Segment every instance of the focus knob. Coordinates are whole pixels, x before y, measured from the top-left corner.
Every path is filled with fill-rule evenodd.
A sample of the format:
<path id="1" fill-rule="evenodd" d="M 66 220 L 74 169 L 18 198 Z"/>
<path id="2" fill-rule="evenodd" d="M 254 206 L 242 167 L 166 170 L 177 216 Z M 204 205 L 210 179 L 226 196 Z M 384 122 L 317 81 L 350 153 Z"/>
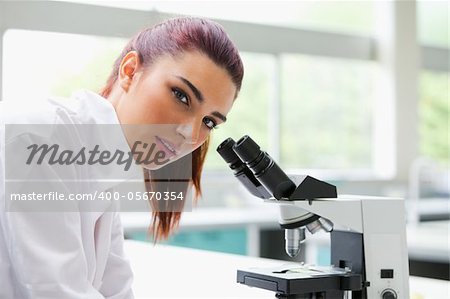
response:
<path id="1" fill-rule="evenodd" d="M 391 289 L 387 289 L 382 292 L 381 297 L 383 299 L 397 299 L 397 295 L 395 291 Z"/>

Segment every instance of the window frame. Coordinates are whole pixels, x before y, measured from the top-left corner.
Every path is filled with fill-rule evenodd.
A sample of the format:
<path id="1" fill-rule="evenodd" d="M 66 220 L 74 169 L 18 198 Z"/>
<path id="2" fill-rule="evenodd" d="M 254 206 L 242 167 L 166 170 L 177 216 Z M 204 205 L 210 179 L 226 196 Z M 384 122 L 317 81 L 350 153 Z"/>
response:
<path id="1" fill-rule="evenodd" d="M 436 47 L 417 45 L 416 20 L 416 2 L 391 1 L 377 6 L 379 16 L 383 16 L 383 22 L 377 19 L 377 23 L 388 26 L 389 30 L 378 36 L 363 36 L 284 27 L 223 20 L 215 20 L 222 24 L 239 49 L 246 52 L 267 53 L 274 55 L 278 61 L 281 54 L 287 53 L 379 62 L 382 70 L 386 72 L 393 82 L 380 82 L 378 88 L 384 92 L 379 98 L 384 100 L 377 101 L 372 120 L 374 124 L 373 156 L 373 169 L 349 171 L 302 169 L 289 169 L 288 173 L 301 173 L 316 174 L 322 178 L 360 180 L 407 180 L 408 169 L 418 152 L 418 134 L 417 113 L 412 112 L 404 115 L 405 109 L 411 108 L 411 102 L 418 104 L 418 92 L 408 92 L 406 86 L 416 86 L 421 67 L 433 71 L 448 71 L 449 49 Z M 129 38 L 144 26 L 149 26 L 176 15 L 154 11 L 145 11 L 71 2 L 47 1 L 0 1 L 0 68 L 0 96 L 2 92 L 2 82 L 3 36 L 6 30 L 13 29 L 34 30 L 111 37 Z M 280 69 L 279 64 L 273 76 L 273 91 L 269 106 L 269 146 L 268 150 L 275 159 L 279 160 L 280 120 Z M 416 55 L 421 64 L 410 66 L 410 59 Z M 394 133 L 387 131 L 386 123 L 390 123 L 394 129 Z M 379 117 L 380 113 L 386 112 L 388 106 L 388 119 Z M 401 37 L 402 41 L 396 42 L 395 36 Z M 409 57 L 403 57 L 406 49 Z M 409 101 L 404 100 L 405 96 Z"/>

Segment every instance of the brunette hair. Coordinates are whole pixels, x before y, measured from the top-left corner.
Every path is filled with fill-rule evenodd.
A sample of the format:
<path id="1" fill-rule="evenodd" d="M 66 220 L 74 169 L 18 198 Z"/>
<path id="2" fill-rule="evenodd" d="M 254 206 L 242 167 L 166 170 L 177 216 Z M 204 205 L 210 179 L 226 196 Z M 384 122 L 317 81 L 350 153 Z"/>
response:
<path id="1" fill-rule="evenodd" d="M 196 17 L 180 17 L 167 20 L 152 27 L 146 28 L 137 33 L 127 44 L 115 62 L 111 73 L 105 85 L 100 92 L 101 96 L 108 97 L 117 81 L 121 62 L 126 54 L 130 51 L 136 51 L 143 66 L 148 67 L 159 57 L 167 54 L 175 56 L 187 51 L 197 51 L 209 57 L 212 61 L 226 70 L 236 87 L 235 99 L 241 87 L 244 72 L 242 62 L 237 49 L 220 24 L 210 20 Z M 177 189 L 181 189 L 183 194 L 187 194 L 193 185 L 195 192 L 195 201 L 201 194 L 201 188 L 200 184 L 201 174 L 209 144 L 209 136 L 202 145 L 192 152 L 191 156 L 181 158 L 157 170 L 144 170 L 145 184 L 147 191 L 165 191 L 173 189 L 173 184 L 169 187 L 171 181 L 181 178 L 189 177 L 191 179 L 177 185 Z M 179 223 L 184 202 L 176 202 L 170 211 L 166 207 L 162 211 L 155 201 L 150 201 L 152 212 L 153 220 L 148 232 L 152 234 L 156 242 L 160 239 L 167 239 Z M 164 178 L 165 183 L 151 183 L 159 178 Z M 190 167 L 181 167 L 185 162 L 192 163 Z M 191 174 L 182 173 L 190 170 Z"/>

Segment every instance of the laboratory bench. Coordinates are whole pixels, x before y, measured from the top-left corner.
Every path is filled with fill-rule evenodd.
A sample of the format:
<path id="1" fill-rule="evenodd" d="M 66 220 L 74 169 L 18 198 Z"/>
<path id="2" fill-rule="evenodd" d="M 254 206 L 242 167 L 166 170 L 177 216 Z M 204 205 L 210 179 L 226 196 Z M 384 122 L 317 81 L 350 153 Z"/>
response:
<path id="1" fill-rule="evenodd" d="M 270 267 L 283 265 L 288 262 L 277 260 L 260 258 L 188 248 L 178 247 L 131 240 L 126 240 L 124 245 L 125 253 L 129 260 L 134 273 L 133 289 L 137 299 L 150 298 L 154 299 L 163 298 L 225 298 L 233 299 L 244 298 L 275 298 L 275 293 L 257 288 L 251 288 L 236 282 L 236 270 L 251 267 Z M 410 276 L 410 299 L 434 299 L 449 298 L 449 281 Z"/>
<path id="2" fill-rule="evenodd" d="M 193 211 L 183 213 L 179 229 L 175 235 L 164 244 L 190 248 L 195 248 L 254 257 L 265 257 L 278 259 L 291 260 L 284 252 L 284 231 L 279 228 L 278 221 L 279 210 L 271 205 L 261 204 L 253 207 L 244 209 L 232 208 L 200 208 Z M 425 222 L 415 226 L 407 227 L 407 236 L 411 275 L 448 280 L 450 259 L 449 221 L 440 221 L 438 222 Z M 318 233 L 314 235 L 307 234 L 305 246 L 299 259 L 311 263 L 322 265 L 329 264 L 329 235 L 325 233 Z M 150 213 L 138 212 L 122 212 L 121 217 L 126 239 L 149 241 L 146 236 L 146 231 L 150 224 Z"/>

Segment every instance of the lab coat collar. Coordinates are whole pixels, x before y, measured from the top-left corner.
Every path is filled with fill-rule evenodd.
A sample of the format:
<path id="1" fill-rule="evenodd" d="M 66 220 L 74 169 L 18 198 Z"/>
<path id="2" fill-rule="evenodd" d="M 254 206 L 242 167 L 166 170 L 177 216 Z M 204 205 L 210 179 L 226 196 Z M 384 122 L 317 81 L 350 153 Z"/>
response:
<path id="1" fill-rule="evenodd" d="M 100 148 L 109 150 L 112 153 L 119 151 L 127 154 L 131 151 L 129 145 L 125 136 L 113 105 L 107 99 L 96 93 L 85 89 L 81 89 L 72 93 L 71 98 L 79 101 L 80 109 L 84 114 L 84 123 L 92 124 L 94 127 L 87 127 L 88 132 L 83 133 L 89 134 L 88 143 L 92 145 L 99 145 Z M 141 166 L 135 164 L 133 159 L 129 169 L 125 170 L 124 165 L 118 165 L 117 162 L 99 166 L 97 165 L 88 167 L 89 172 L 88 177 L 92 178 L 89 189 L 94 189 L 90 192 L 107 190 L 116 187 L 121 184 L 131 180 L 141 182 L 143 181 L 143 174 Z"/>

